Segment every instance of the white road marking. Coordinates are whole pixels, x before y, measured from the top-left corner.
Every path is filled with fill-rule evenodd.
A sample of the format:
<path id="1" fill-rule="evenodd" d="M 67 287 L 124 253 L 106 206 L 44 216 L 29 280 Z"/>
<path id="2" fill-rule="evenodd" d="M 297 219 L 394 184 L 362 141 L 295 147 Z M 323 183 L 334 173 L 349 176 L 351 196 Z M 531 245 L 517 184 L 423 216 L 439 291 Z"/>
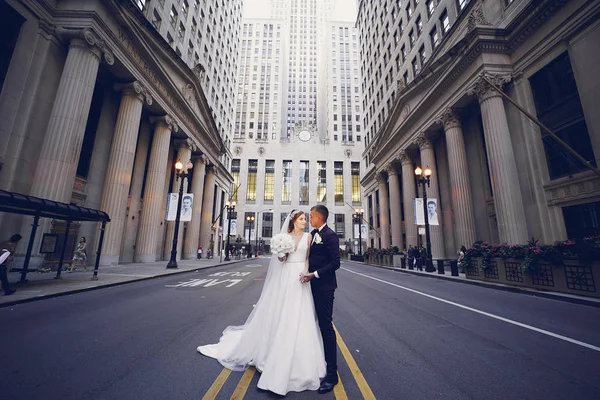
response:
<path id="1" fill-rule="evenodd" d="M 386 284 L 414 293 L 445 303 L 467 310 L 483 315 L 511 324 L 556 338 L 568 342 L 600 352 L 600 347 L 561 335 L 528 325 L 506 318 L 489 313 L 453 302 L 396 284 L 377 278 L 357 272 L 356 272 L 344 267 L 342 269 L 351 273 Z"/>
<path id="2" fill-rule="evenodd" d="M 218 272 L 216 273 L 210 274 L 209 276 L 222 276 L 241 277 L 246 276 L 252 273 L 250 272 Z"/>
<path id="3" fill-rule="evenodd" d="M 198 286 L 209 287 L 225 283 L 230 283 L 225 287 L 231 287 L 238 283 L 242 282 L 242 279 L 225 279 L 220 281 L 217 279 L 194 279 L 184 282 L 180 282 L 174 285 L 164 285 L 169 288 L 180 287 L 194 287 Z"/>

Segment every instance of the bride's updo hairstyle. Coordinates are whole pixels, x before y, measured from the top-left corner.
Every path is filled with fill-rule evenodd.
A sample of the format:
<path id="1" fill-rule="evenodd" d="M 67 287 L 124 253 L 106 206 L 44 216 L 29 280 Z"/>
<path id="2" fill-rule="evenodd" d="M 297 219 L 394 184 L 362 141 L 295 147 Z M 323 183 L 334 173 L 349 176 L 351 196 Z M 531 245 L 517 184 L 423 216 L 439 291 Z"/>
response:
<path id="1" fill-rule="evenodd" d="M 288 233 L 291 233 L 294 229 L 294 224 L 297 219 L 302 215 L 304 215 L 304 212 L 300 210 L 292 210 L 292 211 L 290 214 L 290 219 L 288 227 Z"/>

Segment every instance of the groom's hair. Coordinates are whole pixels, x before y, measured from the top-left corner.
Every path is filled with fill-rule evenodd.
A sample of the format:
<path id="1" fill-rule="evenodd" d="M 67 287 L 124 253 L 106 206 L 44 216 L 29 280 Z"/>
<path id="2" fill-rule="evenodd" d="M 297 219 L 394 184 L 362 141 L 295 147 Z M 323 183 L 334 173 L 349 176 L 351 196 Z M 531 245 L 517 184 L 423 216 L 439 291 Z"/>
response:
<path id="1" fill-rule="evenodd" d="M 320 214 L 323 218 L 326 223 L 329 215 L 329 212 L 326 206 L 322 205 L 316 205 L 311 208 L 311 211 L 315 211 Z"/>

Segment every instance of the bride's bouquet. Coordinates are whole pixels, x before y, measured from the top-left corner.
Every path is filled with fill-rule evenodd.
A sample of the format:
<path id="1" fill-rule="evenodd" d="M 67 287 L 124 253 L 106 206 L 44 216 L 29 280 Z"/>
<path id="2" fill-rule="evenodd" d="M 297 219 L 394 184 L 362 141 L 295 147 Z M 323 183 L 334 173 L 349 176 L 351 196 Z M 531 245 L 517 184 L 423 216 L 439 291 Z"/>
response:
<path id="1" fill-rule="evenodd" d="M 286 253 L 290 253 L 294 248 L 294 242 L 290 234 L 285 233 L 281 233 L 275 235 L 271 240 L 271 250 L 273 254 L 277 254 L 278 258 L 284 258 L 286 255 Z"/>

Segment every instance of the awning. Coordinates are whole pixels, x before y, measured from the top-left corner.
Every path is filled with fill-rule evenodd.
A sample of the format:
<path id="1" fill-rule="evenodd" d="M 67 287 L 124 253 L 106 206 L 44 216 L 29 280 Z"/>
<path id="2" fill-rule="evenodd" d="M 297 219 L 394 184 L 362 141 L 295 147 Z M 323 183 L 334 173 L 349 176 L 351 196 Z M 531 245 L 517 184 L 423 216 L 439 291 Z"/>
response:
<path id="1" fill-rule="evenodd" d="M 51 200 L 0 190 L 0 211 L 11 213 L 36 216 L 61 220 L 80 221 L 92 221 L 109 222 L 110 218 L 108 214 L 102 211 L 70 204 L 63 203 Z"/>

